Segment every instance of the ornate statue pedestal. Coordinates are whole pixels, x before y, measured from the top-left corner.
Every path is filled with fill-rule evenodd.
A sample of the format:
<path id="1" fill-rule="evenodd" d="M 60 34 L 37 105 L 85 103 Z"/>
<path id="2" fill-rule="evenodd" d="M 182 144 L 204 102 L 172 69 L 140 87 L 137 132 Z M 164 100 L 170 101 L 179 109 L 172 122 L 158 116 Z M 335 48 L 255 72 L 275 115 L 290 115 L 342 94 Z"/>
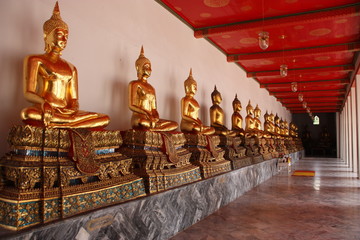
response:
<path id="1" fill-rule="evenodd" d="M 263 157 L 264 160 L 269 160 L 273 158 L 272 155 L 273 154 L 269 151 L 270 149 L 269 145 L 268 142 L 269 144 L 269 139 L 268 139 L 264 137 L 263 137 L 259 140 L 261 141 L 260 148 L 260 153 Z"/>
<path id="2" fill-rule="evenodd" d="M 278 151 L 279 156 L 282 156 L 288 154 L 288 152 L 284 144 L 284 141 L 282 136 L 277 136 L 279 137 L 275 140 L 276 148 L 277 153 Z"/>
<path id="3" fill-rule="evenodd" d="M 201 179 L 200 171 L 199 167 L 190 164 L 190 160 L 191 154 L 188 150 L 184 148 L 185 138 L 183 133 L 175 132 L 155 132 L 151 131 L 131 129 L 123 132 L 124 145 L 120 148 L 120 152 L 133 159 L 134 173 L 144 178 L 147 193 L 153 193 L 157 192 L 196 181 Z"/>
<path id="4" fill-rule="evenodd" d="M 191 163 L 195 165 L 200 167 L 202 178 L 208 178 L 231 170 L 231 165 L 230 161 L 224 159 L 225 151 L 218 146 L 220 142 L 219 136 L 215 135 L 208 135 L 188 133 L 184 133 L 186 141 L 185 147 L 192 153 L 191 158 Z"/>
<path id="5" fill-rule="evenodd" d="M 259 140 L 256 136 L 248 136 L 250 137 L 245 137 L 246 156 L 253 158 L 252 159 L 252 164 L 256 164 L 261 162 L 264 161 L 263 157 L 260 153 L 260 148 L 258 144 Z"/>
<path id="6" fill-rule="evenodd" d="M 143 180 L 132 173 L 131 164 L 131 159 L 115 151 L 122 143 L 120 131 L 95 131 L 84 129 L 63 129 L 43 128 L 26 125 L 24 126 L 15 126 L 11 129 L 8 140 L 11 147 L 11 152 L 1 159 L 0 164 L 4 186 L 0 193 L 0 225 L 8 229 L 17 230 L 39 224 L 67 217 L 98 208 L 122 202 L 145 195 L 145 190 Z"/>
<path id="7" fill-rule="evenodd" d="M 232 137 L 228 136 L 224 136 L 220 135 L 219 138 L 220 138 L 220 142 L 219 147 L 220 147 L 225 151 L 225 155 L 224 156 L 226 160 L 230 160 L 231 161 L 232 169 L 238 169 L 252 164 L 251 159 L 251 157 L 246 156 L 246 148 L 241 145 L 242 141 L 241 136 Z"/>

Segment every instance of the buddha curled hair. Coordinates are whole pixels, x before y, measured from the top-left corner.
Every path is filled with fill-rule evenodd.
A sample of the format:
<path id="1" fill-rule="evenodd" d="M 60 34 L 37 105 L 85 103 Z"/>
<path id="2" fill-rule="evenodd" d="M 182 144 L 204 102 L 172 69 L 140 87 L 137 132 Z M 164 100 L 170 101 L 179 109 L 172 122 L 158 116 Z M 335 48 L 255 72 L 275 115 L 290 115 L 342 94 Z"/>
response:
<path id="1" fill-rule="evenodd" d="M 241 104 L 241 103 L 237 97 L 237 94 L 236 94 L 234 99 L 232 103 L 233 108 L 235 109 L 235 105 L 238 104 L 242 105 Z"/>

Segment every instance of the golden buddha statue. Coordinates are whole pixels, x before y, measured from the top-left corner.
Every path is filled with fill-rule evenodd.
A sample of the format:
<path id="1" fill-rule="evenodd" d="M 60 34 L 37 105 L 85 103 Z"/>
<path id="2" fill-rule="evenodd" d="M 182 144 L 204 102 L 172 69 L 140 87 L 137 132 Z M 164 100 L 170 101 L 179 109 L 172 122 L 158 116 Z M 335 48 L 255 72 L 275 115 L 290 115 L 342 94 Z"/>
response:
<path id="1" fill-rule="evenodd" d="M 135 64 L 138 79 L 130 82 L 128 87 L 129 95 L 129 107 L 132 112 L 131 124 L 133 129 L 145 129 L 153 131 L 171 131 L 175 130 L 179 126 L 176 122 L 168 120 L 160 119 L 157 109 L 156 102 L 156 98 L 155 89 L 148 83 L 147 79 L 150 77 L 152 69 L 150 60 L 145 57 L 143 48 L 142 46 L 140 54 Z"/>
<path id="2" fill-rule="evenodd" d="M 202 121 L 198 118 L 200 107 L 198 103 L 195 99 L 194 96 L 197 90 L 197 83 L 194 79 L 192 75 L 192 69 L 190 69 L 189 77 L 184 81 L 184 85 L 186 96 L 181 99 L 181 110 L 182 118 L 180 126 L 181 131 L 186 132 L 190 132 L 199 133 L 203 134 L 208 135 L 215 133 L 215 129 L 211 127 L 205 126 L 203 125 Z"/>
<path id="3" fill-rule="evenodd" d="M 289 135 L 289 125 L 287 121 L 285 119 L 284 121 L 284 135 Z"/>
<path id="4" fill-rule="evenodd" d="M 285 134 L 285 127 L 283 119 L 281 117 L 280 122 L 280 134 L 283 135 Z"/>
<path id="5" fill-rule="evenodd" d="M 68 36 L 68 26 L 61 18 L 58 4 L 56 1 L 52 17 L 44 23 L 43 27 L 46 53 L 41 55 L 31 55 L 25 58 L 24 63 L 24 95 L 26 99 L 33 104 L 33 106 L 23 109 L 21 113 L 21 117 L 24 122 L 28 124 L 40 126 L 46 126 L 56 128 L 85 128 L 104 127 L 108 125 L 110 119 L 107 115 L 95 113 L 87 112 L 79 110 L 78 95 L 78 86 L 77 71 L 75 67 L 70 63 L 61 58 L 61 53 L 66 47 Z"/>
<path id="6" fill-rule="evenodd" d="M 261 110 L 259 108 L 257 104 L 256 107 L 254 110 L 254 125 L 255 129 L 260 130 L 261 130 L 261 122 L 260 118 L 261 114 Z"/>
<path id="7" fill-rule="evenodd" d="M 264 121 L 265 119 L 264 126 L 264 131 L 269 132 L 267 133 L 272 133 L 273 131 L 273 124 L 271 122 L 271 117 L 266 110 L 266 113 L 264 115 Z"/>
<path id="8" fill-rule="evenodd" d="M 243 119 L 240 113 L 240 112 L 242 108 L 241 103 L 238 99 L 236 93 L 236 95 L 232 103 L 234 112 L 233 111 L 232 118 L 232 130 L 240 134 L 240 135 L 244 135 L 244 130 L 242 126 Z"/>
<path id="9" fill-rule="evenodd" d="M 276 113 L 275 119 L 274 117 L 275 131 L 276 134 L 281 134 L 280 121 L 280 119 Z"/>
<path id="10" fill-rule="evenodd" d="M 210 116 L 211 126 L 216 129 L 215 130 L 216 135 L 217 134 L 230 136 L 234 136 L 237 134 L 236 133 L 228 129 L 224 124 L 224 115 L 225 115 L 223 110 L 220 106 L 219 104 L 220 104 L 222 100 L 221 94 L 217 89 L 215 85 L 214 90 L 211 94 L 212 101 L 213 105 L 210 108 Z"/>
<path id="11" fill-rule="evenodd" d="M 246 108 L 247 114 L 247 116 L 245 118 L 245 131 L 254 130 L 255 128 L 255 121 L 253 116 L 254 112 L 254 110 L 250 102 L 250 99 Z"/>

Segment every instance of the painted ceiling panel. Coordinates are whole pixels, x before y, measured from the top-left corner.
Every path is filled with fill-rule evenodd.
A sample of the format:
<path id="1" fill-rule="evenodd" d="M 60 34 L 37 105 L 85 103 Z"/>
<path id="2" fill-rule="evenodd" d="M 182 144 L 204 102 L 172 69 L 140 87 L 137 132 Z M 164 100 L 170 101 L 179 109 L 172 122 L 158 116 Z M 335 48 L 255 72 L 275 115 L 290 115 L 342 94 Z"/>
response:
<path id="1" fill-rule="evenodd" d="M 204 38 L 226 55 L 226 60 L 231 64 L 236 64 L 247 73 L 247 77 L 252 78 L 259 83 L 260 87 L 268 90 L 269 94 L 273 96 L 292 112 L 307 112 L 298 98 L 301 93 L 305 101 L 317 111 L 339 111 L 343 108 L 346 97 L 359 69 L 360 63 L 360 2 L 356 0 L 275 0 L 271 1 L 261 0 L 194 0 L 190 1 L 180 0 L 156 0 L 163 6 L 193 29 L 195 38 Z M 263 51 L 259 46 L 258 34 L 263 30 L 269 33 L 269 47 Z M 280 77 L 280 65 L 287 65 L 287 76 Z M 290 86 L 296 82 L 296 93 Z M 289 108 L 288 103 L 296 104 Z M 319 102 L 326 102 L 322 104 L 313 105 Z"/>

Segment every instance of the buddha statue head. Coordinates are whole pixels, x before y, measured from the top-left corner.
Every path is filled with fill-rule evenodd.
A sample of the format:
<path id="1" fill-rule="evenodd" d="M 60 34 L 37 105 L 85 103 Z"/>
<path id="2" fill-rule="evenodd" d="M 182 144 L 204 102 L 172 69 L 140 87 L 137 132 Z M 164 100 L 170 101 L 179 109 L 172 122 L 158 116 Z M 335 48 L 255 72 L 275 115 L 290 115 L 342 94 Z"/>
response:
<path id="1" fill-rule="evenodd" d="M 68 26 L 62 19 L 60 15 L 60 11 L 59 9 L 58 2 L 56 2 L 51 18 L 44 23 L 43 27 L 45 46 L 45 51 L 48 53 L 52 51 L 54 47 L 58 48 L 59 54 L 66 47 L 68 35 Z"/>
<path id="2" fill-rule="evenodd" d="M 141 49 L 140 54 L 138 58 L 135 63 L 137 74 L 138 79 L 142 79 L 142 78 L 146 79 L 151 76 L 151 71 L 152 71 L 151 67 L 151 63 L 149 59 L 147 59 L 144 55 L 144 50 L 142 45 Z"/>
<path id="3" fill-rule="evenodd" d="M 219 91 L 218 92 L 215 84 L 213 92 L 211 94 L 212 103 L 214 104 L 218 104 L 217 105 L 221 103 L 222 99 L 221 95 Z"/>
<path id="4" fill-rule="evenodd" d="M 237 94 L 236 94 L 234 99 L 232 103 L 233 108 L 234 112 L 240 112 L 242 108 L 241 103 L 237 97 Z"/>
<path id="5" fill-rule="evenodd" d="M 253 115 L 254 110 L 250 102 L 250 99 L 246 108 L 246 111 L 248 116 Z"/>
<path id="6" fill-rule="evenodd" d="M 190 69 L 189 77 L 184 81 L 184 86 L 186 95 L 190 95 L 192 96 L 196 94 L 197 88 L 197 83 L 194 79 L 192 75 L 192 69 Z"/>

